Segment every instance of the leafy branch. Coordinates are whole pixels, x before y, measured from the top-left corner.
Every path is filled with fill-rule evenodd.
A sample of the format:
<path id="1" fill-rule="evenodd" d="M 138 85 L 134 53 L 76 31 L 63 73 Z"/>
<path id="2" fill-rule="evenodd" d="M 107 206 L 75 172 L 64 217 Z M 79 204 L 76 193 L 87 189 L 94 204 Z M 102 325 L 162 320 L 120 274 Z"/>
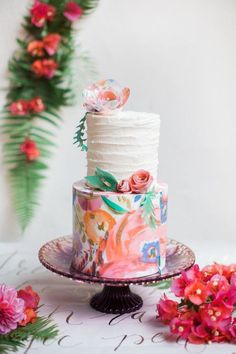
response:
<path id="1" fill-rule="evenodd" d="M 87 145 L 85 143 L 87 139 L 86 137 L 85 139 L 85 125 L 87 116 L 87 112 L 82 119 L 81 117 L 81 119 L 78 126 L 76 127 L 77 129 L 74 138 L 74 144 L 78 144 L 78 148 L 79 146 L 81 149 L 81 151 L 87 151 L 88 149 Z"/>
<path id="2" fill-rule="evenodd" d="M 25 346 L 27 341 L 32 340 L 46 341 L 46 340 L 55 338 L 59 333 L 56 325 L 52 325 L 49 319 L 42 317 L 38 317 L 34 323 L 30 323 L 25 326 L 20 326 L 6 335 L 0 335 L 0 354 L 7 354 L 10 352 L 17 352 L 21 348 Z"/>

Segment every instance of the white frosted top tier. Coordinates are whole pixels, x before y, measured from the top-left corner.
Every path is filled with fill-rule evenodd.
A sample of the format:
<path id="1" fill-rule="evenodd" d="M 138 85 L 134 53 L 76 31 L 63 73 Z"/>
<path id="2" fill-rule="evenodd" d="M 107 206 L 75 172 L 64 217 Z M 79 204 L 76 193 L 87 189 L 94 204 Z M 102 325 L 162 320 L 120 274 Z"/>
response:
<path id="1" fill-rule="evenodd" d="M 118 180 L 128 178 L 136 171 L 140 169 L 148 170 L 156 180 L 157 179 L 158 159 L 158 152 L 160 128 L 160 116 L 156 114 L 151 113 L 128 111 L 122 111 L 117 113 L 104 115 L 92 113 L 87 113 L 87 141 L 88 145 L 87 160 L 88 164 L 87 175 L 94 175 L 96 167 L 98 167 L 108 171 L 118 178 Z"/>

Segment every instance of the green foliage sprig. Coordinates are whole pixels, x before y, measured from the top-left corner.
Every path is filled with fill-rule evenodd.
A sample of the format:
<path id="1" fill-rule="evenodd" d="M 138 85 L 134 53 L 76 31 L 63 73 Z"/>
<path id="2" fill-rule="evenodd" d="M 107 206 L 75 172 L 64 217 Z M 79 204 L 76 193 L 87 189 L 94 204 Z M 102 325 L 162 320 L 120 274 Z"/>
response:
<path id="1" fill-rule="evenodd" d="M 32 14 L 25 16 L 22 26 L 25 31 L 25 39 L 18 39 L 18 49 L 9 62 L 9 87 L 6 100 L 6 104 L 2 116 L 2 132 L 4 136 L 4 161 L 9 171 L 9 180 L 11 185 L 14 205 L 22 230 L 26 228 L 33 217 L 38 201 L 39 188 L 48 168 L 48 160 L 52 153 L 52 149 L 55 145 L 53 139 L 55 134 L 54 129 L 60 126 L 62 120 L 59 112 L 62 106 L 72 105 L 75 97 L 72 87 L 72 62 L 76 54 L 76 49 L 72 22 L 65 17 L 63 13 L 68 0 L 44 0 L 40 2 L 55 7 L 55 16 L 41 27 L 37 27 L 32 21 Z M 33 41 L 42 42 L 47 35 L 56 33 L 61 38 L 59 46 L 55 53 L 49 55 L 45 50 L 43 54 L 31 55 L 28 45 Z M 20 100 L 29 101 L 36 97 L 40 97 L 45 107 L 42 111 L 28 111 L 23 114 L 14 114 L 9 108 L 14 102 L 16 103 Z M 33 63 L 39 59 L 51 60 L 56 64 L 55 73 L 49 77 L 36 75 L 32 68 Z M 74 0 L 82 10 L 82 16 L 92 12 L 99 0 Z M 29 140 L 34 143 L 34 156 L 29 158 L 21 150 L 22 143 Z"/>
<path id="2" fill-rule="evenodd" d="M 87 151 L 88 149 L 87 145 L 84 143 L 88 140 L 85 137 L 85 125 L 87 116 L 87 112 L 82 119 L 81 117 L 81 119 L 78 126 L 75 128 L 77 129 L 74 137 L 74 144 L 78 144 L 78 148 L 79 146 L 81 149 L 81 151 Z"/>
<path id="3" fill-rule="evenodd" d="M 20 349 L 24 347 L 29 340 L 35 340 L 44 341 L 55 338 L 58 334 L 58 330 L 55 324 L 54 326 L 49 319 L 42 317 L 38 317 L 34 323 L 29 323 L 25 326 L 20 326 L 6 335 L 0 335 L 0 354 L 7 354 L 10 352 L 16 352 Z"/>
<path id="4" fill-rule="evenodd" d="M 155 208 L 152 200 L 156 198 L 156 194 L 154 191 L 150 191 L 145 194 L 144 198 L 139 206 L 143 209 L 142 216 L 146 224 L 150 226 L 150 228 L 154 229 L 155 230 L 158 226 L 157 218 L 156 217 L 155 212 Z"/>

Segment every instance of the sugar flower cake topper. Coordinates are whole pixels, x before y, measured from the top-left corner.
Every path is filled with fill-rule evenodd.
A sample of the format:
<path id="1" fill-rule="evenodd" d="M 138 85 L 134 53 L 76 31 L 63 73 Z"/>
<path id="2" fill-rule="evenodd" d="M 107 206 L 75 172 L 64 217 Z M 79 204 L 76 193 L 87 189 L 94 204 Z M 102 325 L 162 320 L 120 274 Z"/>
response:
<path id="1" fill-rule="evenodd" d="M 103 114 L 115 112 L 123 108 L 129 97 L 130 93 L 130 89 L 121 87 L 118 82 L 112 79 L 105 80 L 101 80 L 95 83 L 84 89 L 83 94 L 83 99 L 84 101 L 83 105 L 86 110 L 86 112 L 83 118 L 81 118 L 74 137 L 74 144 L 78 144 L 78 147 L 83 151 L 87 151 L 86 139 L 85 134 L 85 128 L 87 113 L 90 112 Z"/>
<path id="2" fill-rule="evenodd" d="M 129 98 L 130 92 L 129 88 L 122 88 L 117 81 L 111 79 L 106 80 L 101 80 L 91 85 L 83 91 L 84 104 L 83 105 L 87 112 L 107 113 L 121 109 L 125 104 Z"/>

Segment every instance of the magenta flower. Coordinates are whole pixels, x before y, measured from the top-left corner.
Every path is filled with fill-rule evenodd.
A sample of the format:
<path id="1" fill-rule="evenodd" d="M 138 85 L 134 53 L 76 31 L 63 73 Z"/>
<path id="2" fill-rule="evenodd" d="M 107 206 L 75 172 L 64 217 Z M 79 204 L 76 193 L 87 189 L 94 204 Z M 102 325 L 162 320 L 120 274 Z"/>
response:
<path id="1" fill-rule="evenodd" d="M 65 7 L 65 11 L 63 13 L 66 18 L 70 21 L 73 22 L 80 18 L 83 12 L 82 8 L 75 2 L 73 1 L 71 1 L 67 3 Z"/>
<path id="2" fill-rule="evenodd" d="M 164 295 L 159 302 L 157 306 L 158 313 L 159 317 L 163 322 L 168 323 L 174 318 L 178 315 L 178 304 L 177 302 L 167 298 L 167 297 L 164 293 Z"/>
<path id="3" fill-rule="evenodd" d="M 13 330 L 17 328 L 17 324 L 24 319 L 24 300 L 21 299 L 17 297 L 17 293 L 16 289 L 8 287 L 5 285 L 0 285 L 0 334 L 6 334 Z"/>

